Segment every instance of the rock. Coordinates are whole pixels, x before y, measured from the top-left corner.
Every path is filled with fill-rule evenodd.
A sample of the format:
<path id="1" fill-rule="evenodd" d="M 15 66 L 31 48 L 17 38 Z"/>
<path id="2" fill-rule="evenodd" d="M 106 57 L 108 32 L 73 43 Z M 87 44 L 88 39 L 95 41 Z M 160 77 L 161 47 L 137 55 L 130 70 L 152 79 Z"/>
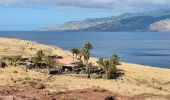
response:
<path id="1" fill-rule="evenodd" d="M 29 83 L 33 88 L 38 89 L 45 89 L 45 88 L 44 84 L 40 83 L 32 82 Z"/>
<path id="2" fill-rule="evenodd" d="M 43 84 L 39 83 L 40 84 L 36 84 L 34 88 L 39 89 L 44 89 L 45 87 Z"/>
<path id="3" fill-rule="evenodd" d="M 33 63 L 27 63 L 26 68 L 27 69 L 31 69 L 36 65 Z"/>
<path id="4" fill-rule="evenodd" d="M 109 96 L 104 99 L 105 100 L 115 100 L 115 97 L 111 96 Z"/>

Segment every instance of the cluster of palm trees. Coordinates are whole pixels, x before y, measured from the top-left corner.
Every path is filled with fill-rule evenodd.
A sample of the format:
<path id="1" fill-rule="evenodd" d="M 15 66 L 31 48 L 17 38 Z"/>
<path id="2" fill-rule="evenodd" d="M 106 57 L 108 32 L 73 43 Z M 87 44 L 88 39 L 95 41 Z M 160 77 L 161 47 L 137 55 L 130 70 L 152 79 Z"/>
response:
<path id="1" fill-rule="evenodd" d="M 90 78 L 90 73 L 91 75 L 90 70 L 91 63 L 89 63 L 89 61 L 91 54 L 91 50 L 93 49 L 93 45 L 89 43 L 88 43 L 84 44 L 84 45 L 82 49 L 75 48 L 71 49 L 71 51 L 73 55 L 73 61 L 74 63 L 74 59 L 77 58 L 79 59 L 77 60 L 81 60 L 79 61 L 85 63 L 86 69 L 86 73 L 88 74 L 88 78 Z"/>
<path id="2" fill-rule="evenodd" d="M 42 67 L 42 65 L 45 64 L 49 71 L 54 67 L 56 63 L 54 59 L 52 59 L 49 55 L 45 55 L 45 53 L 41 50 L 39 50 L 34 57 L 31 58 L 29 62 L 32 61 L 33 62 L 35 67 L 43 68 Z M 23 62 L 23 59 L 21 55 L 17 56 L 4 56 L 3 59 L 4 60 L 10 64 L 14 66 L 20 65 L 18 64 L 21 62 Z"/>
<path id="3" fill-rule="evenodd" d="M 73 55 L 73 63 L 76 58 L 79 60 L 79 61 L 84 63 L 86 67 L 86 73 L 89 75 L 86 77 L 90 78 L 90 73 L 91 75 L 90 69 L 93 65 L 93 64 L 89 62 L 89 60 L 91 56 L 91 50 L 93 49 L 93 45 L 89 43 L 88 43 L 84 44 L 84 45 L 82 49 L 75 48 L 71 49 L 71 51 Z M 117 71 L 117 70 L 116 66 L 119 65 L 120 65 L 120 58 L 115 54 L 113 55 L 108 59 L 104 59 L 102 58 L 98 59 L 97 63 L 99 64 L 97 65 L 100 65 L 104 71 L 107 79 L 112 78 L 115 74 Z"/>
<path id="4" fill-rule="evenodd" d="M 117 68 L 116 67 L 117 65 L 121 65 L 120 60 L 120 58 L 115 54 L 113 55 L 108 59 L 105 59 L 101 58 L 96 62 L 104 69 L 105 73 L 105 76 L 106 74 L 105 78 L 108 79 L 115 77 L 115 75 L 117 72 Z"/>
<path id="5" fill-rule="evenodd" d="M 47 67 L 50 72 L 50 68 L 51 70 L 55 65 L 56 64 L 55 60 L 50 57 L 49 55 L 45 55 L 45 53 L 41 50 L 39 50 L 34 57 L 31 58 L 31 59 L 33 62 L 33 64 L 34 62 L 36 67 L 40 67 L 41 68 L 43 63 L 46 64 Z"/>
<path id="6" fill-rule="evenodd" d="M 90 78 L 91 74 L 91 68 L 93 65 L 93 64 L 89 62 L 89 60 L 91 56 L 91 50 L 93 49 L 93 45 L 89 43 L 85 43 L 87 44 L 84 44 L 83 48 L 80 49 L 76 48 L 71 49 L 71 51 L 73 55 L 73 62 L 75 62 L 75 59 L 78 59 L 80 64 L 83 64 L 81 65 L 85 66 L 86 73 L 88 78 Z M 120 65 L 120 58 L 115 54 L 110 57 L 111 58 L 106 59 L 102 58 L 98 59 L 98 61 L 97 62 L 104 71 L 105 73 L 105 77 L 108 79 L 112 78 L 117 72 L 117 70 L 116 66 Z M 42 68 L 42 64 L 45 64 L 49 71 L 56 65 L 56 61 L 51 57 L 50 56 L 45 54 L 42 50 L 39 50 L 34 57 L 31 58 L 31 61 L 35 64 L 35 68 L 36 67 Z M 8 57 L 3 57 L 3 59 L 11 63 L 12 65 L 17 66 L 20 61 L 22 61 L 22 56 L 10 56 Z"/>

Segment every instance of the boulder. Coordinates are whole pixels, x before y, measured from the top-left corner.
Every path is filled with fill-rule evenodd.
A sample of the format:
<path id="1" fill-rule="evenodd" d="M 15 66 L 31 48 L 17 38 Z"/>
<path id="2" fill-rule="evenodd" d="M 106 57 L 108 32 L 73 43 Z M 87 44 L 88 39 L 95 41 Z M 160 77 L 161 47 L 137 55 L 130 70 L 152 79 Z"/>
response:
<path id="1" fill-rule="evenodd" d="M 33 63 L 27 63 L 26 67 L 28 68 L 26 69 L 30 69 L 34 68 L 35 64 Z"/>
<path id="2" fill-rule="evenodd" d="M 40 83 L 33 82 L 29 82 L 30 86 L 31 86 L 36 89 L 45 89 L 46 88 L 44 84 Z"/>
<path id="3" fill-rule="evenodd" d="M 42 84 L 40 83 L 38 84 L 37 84 L 33 87 L 36 89 L 44 89 L 46 87 Z"/>

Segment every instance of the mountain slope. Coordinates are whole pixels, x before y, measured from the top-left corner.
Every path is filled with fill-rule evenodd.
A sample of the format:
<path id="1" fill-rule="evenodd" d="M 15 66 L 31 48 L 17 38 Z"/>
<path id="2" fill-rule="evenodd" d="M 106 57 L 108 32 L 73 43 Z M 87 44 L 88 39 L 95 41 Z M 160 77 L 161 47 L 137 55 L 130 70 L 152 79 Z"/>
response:
<path id="1" fill-rule="evenodd" d="M 170 32 L 170 19 L 165 19 L 167 20 L 162 20 L 154 23 L 150 25 L 150 30 L 153 31 L 157 31 L 166 32 Z"/>
<path id="2" fill-rule="evenodd" d="M 133 31 L 152 31 L 152 29 L 150 29 L 150 27 L 153 23 L 170 18 L 170 11 L 166 10 L 162 11 L 158 10 L 160 11 L 154 11 L 139 13 L 126 13 L 118 16 L 114 16 L 102 18 L 95 18 L 87 19 L 79 21 L 76 21 L 68 22 L 62 25 L 58 26 L 54 26 L 40 29 L 40 31 L 126 31 L 124 32 Z"/>

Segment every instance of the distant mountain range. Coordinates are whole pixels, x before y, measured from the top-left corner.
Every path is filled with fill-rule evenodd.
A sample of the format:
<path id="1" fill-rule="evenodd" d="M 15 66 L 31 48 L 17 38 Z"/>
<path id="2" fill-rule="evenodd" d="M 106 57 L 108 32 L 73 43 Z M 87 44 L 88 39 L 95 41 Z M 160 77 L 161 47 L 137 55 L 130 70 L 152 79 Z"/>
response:
<path id="1" fill-rule="evenodd" d="M 62 25 L 58 26 L 53 26 L 40 29 L 38 30 L 41 31 L 106 31 L 125 32 L 133 32 L 140 31 L 144 32 L 149 31 L 162 31 L 160 32 L 169 31 L 170 33 L 170 10 L 158 10 L 156 11 L 145 12 L 139 13 L 126 13 L 118 16 L 114 16 L 101 18 L 89 18 L 84 20 L 68 22 Z"/>

